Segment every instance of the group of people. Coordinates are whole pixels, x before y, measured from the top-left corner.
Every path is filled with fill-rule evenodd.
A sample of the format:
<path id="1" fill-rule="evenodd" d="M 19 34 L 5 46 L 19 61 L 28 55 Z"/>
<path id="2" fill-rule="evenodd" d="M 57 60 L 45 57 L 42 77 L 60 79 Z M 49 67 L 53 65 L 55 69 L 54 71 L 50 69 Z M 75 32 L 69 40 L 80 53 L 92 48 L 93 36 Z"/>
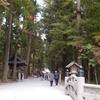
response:
<path id="1" fill-rule="evenodd" d="M 50 82 L 50 86 L 54 85 L 53 84 L 54 79 L 55 80 L 55 84 L 57 87 L 59 79 L 59 74 L 56 70 L 53 74 L 53 71 L 51 71 L 48 76 L 48 78 Z"/>
<path id="2" fill-rule="evenodd" d="M 46 80 L 50 81 L 50 86 L 54 85 L 53 84 L 54 79 L 55 80 L 55 84 L 57 87 L 59 79 L 59 74 L 56 70 L 55 72 L 51 71 L 49 72 L 51 73 L 45 72 L 47 73 L 40 72 L 40 76 L 39 74 L 40 78 L 41 81 L 45 79 Z"/>

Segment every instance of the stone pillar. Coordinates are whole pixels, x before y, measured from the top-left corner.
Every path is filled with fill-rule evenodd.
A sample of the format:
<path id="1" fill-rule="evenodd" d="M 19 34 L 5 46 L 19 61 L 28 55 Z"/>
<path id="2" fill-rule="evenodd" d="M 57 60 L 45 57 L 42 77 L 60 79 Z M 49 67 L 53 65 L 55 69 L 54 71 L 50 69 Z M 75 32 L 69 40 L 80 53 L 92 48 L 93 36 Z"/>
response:
<path id="1" fill-rule="evenodd" d="M 67 67 L 66 71 L 65 82 L 65 94 L 67 94 L 66 88 L 68 77 L 69 79 L 69 69 Z"/>
<path id="2" fill-rule="evenodd" d="M 59 85 L 61 82 L 61 72 L 59 75 Z"/>
<path id="3" fill-rule="evenodd" d="M 18 69 L 18 80 L 20 83 L 21 79 L 21 69 Z"/>
<path id="4" fill-rule="evenodd" d="M 81 65 L 78 72 L 77 83 L 77 100 L 85 100 L 82 98 L 82 94 L 84 91 L 84 87 L 83 86 L 85 81 L 84 78 L 84 74 L 83 67 Z"/>
<path id="5" fill-rule="evenodd" d="M 59 85 L 61 83 L 62 71 L 63 70 L 59 70 Z"/>
<path id="6" fill-rule="evenodd" d="M 24 78 L 24 73 L 22 73 L 22 81 Z"/>
<path id="7" fill-rule="evenodd" d="M 21 73 L 18 73 L 18 79 L 20 83 L 21 80 Z"/>

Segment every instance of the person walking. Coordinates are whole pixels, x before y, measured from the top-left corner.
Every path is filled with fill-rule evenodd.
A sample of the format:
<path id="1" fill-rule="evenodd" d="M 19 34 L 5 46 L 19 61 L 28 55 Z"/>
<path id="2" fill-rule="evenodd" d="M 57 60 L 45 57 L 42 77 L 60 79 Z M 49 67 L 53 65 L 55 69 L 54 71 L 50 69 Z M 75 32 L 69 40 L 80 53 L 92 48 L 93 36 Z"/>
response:
<path id="1" fill-rule="evenodd" d="M 48 76 L 50 82 L 50 86 L 52 86 L 53 85 L 54 75 L 52 71 L 51 71 Z"/>
<path id="2" fill-rule="evenodd" d="M 44 76 L 43 72 L 40 72 L 40 76 L 41 82 L 43 80 Z"/>
<path id="3" fill-rule="evenodd" d="M 54 74 L 55 84 L 57 87 L 59 79 L 59 74 L 56 70 Z"/>

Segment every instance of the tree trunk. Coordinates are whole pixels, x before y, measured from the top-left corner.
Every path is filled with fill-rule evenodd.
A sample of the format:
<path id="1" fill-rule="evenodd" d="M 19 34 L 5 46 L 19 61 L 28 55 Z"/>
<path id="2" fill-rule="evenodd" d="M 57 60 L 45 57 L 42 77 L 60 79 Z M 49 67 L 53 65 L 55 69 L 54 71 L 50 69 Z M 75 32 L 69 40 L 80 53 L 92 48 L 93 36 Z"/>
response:
<path id="1" fill-rule="evenodd" d="M 28 46 L 27 51 L 27 55 L 26 60 L 27 66 L 25 68 L 25 78 L 29 77 L 28 76 L 28 72 L 29 62 L 30 54 L 31 46 L 31 42 L 32 36 L 31 38 L 32 34 L 31 32 L 30 34 L 28 34 L 29 45 Z"/>
<path id="2" fill-rule="evenodd" d="M 34 60 L 35 54 L 36 53 L 32 52 L 32 73 L 34 69 Z"/>
<path id="3" fill-rule="evenodd" d="M 98 84 L 97 72 L 96 67 L 94 67 L 94 72 L 95 76 L 96 84 Z"/>
<path id="4" fill-rule="evenodd" d="M 79 26 L 81 17 L 80 12 L 80 0 L 77 0 L 77 29 L 80 34 L 80 24 Z"/>
<path id="5" fill-rule="evenodd" d="M 80 0 L 77 0 L 77 29 L 79 37 L 80 35 L 80 21 L 81 17 L 80 10 Z M 82 59 L 80 58 L 79 57 L 77 63 L 80 65 L 82 65 Z M 78 58 L 81 54 L 79 51 L 80 47 L 78 47 Z"/>
<path id="6" fill-rule="evenodd" d="M 73 45 L 72 50 L 72 58 L 74 62 L 75 60 L 75 47 Z"/>
<path id="7" fill-rule="evenodd" d="M 15 49 L 14 61 L 13 71 L 13 75 L 12 80 L 15 81 L 16 79 L 16 71 L 17 59 L 17 51 Z"/>
<path id="8" fill-rule="evenodd" d="M 55 58 L 54 70 L 55 70 L 59 69 L 57 67 L 57 62 Z"/>
<path id="9" fill-rule="evenodd" d="M 28 76 L 30 76 L 30 63 L 29 61 L 28 72 Z"/>
<path id="10" fill-rule="evenodd" d="M 2 14 L 0 14 L 0 38 L 1 40 L 1 35 L 2 23 Z"/>
<path id="11" fill-rule="evenodd" d="M 78 58 L 77 63 L 80 65 L 82 65 L 82 59 L 80 58 Z M 82 54 L 79 52 L 79 48 L 78 50 L 78 57 Z"/>
<path id="12" fill-rule="evenodd" d="M 20 48 L 20 54 L 22 60 L 23 58 L 23 47 Z"/>
<path id="13" fill-rule="evenodd" d="M 2 82 L 7 82 L 8 80 L 7 76 L 8 74 L 8 62 L 9 56 L 10 42 L 11 31 L 12 23 L 12 13 L 10 11 L 9 21 L 9 25 L 7 37 L 6 46 L 5 59 L 4 69 L 3 73 Z"/>
<path id="14" fill-rule="evenodd" d="M 89 84 L 90 82 L 90 65 L 88 65 L 88 80 L 87 80 Z"/>

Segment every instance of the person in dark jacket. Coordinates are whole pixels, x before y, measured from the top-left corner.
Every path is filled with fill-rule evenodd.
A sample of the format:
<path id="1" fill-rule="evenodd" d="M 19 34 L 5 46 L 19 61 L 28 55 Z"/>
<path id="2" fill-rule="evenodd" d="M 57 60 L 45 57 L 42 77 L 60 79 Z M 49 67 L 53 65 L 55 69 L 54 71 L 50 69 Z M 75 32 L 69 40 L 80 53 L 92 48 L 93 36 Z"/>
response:
<path id="1" fill-rule="evenodd" d="M 59 77 L 59 73 L 56 71 L 55 70 L 54 76 L 56 87 L 58 85 Z"/>
<path id="2" fill-rule="evenodd" d="M 48 76 L 50 82 L 50 86 L 52 86 L 53 85 L 54 75 L 52 71 L 51 71 Z"/>

